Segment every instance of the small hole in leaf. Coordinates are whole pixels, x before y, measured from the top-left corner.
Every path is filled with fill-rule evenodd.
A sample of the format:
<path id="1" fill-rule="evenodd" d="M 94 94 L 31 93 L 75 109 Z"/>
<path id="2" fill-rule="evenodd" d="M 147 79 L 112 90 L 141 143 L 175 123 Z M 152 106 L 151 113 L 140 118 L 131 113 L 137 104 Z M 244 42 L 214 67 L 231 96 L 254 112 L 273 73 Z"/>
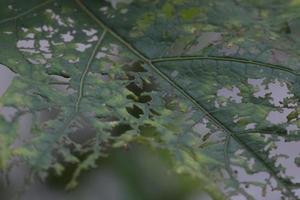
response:
<path id="1" fill-rule="evenodd" d="M 144 114 L 143 113 L 142 108 L 141 110 L 138 106 L 134 105 L 133 107 L 126 107 L 126 109 L 128 112 L 129 113 L 133 116 L 137 118 L 140 118 L 140 115 Z"/>
<path id="2" fill-rule="evenodd" d="M 111 130 L 113 131 L 111 131 L 113 136 L 119 136 L 126 132 L 127 131 L 132 130 L 132 127 L 128 124 L 121 123 L 117 125 Z"/>

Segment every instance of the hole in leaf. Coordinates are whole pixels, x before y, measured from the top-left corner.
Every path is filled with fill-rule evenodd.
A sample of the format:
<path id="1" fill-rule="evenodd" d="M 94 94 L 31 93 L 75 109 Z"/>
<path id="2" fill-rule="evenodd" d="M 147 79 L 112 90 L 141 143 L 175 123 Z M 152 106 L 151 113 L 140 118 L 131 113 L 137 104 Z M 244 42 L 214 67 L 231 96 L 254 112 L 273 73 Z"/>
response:
<path id="1" fill-rule="evenodd" d="M 140 115 L 144 114 L 143 113 L 142 108 L 141 110 L 138 106 L 134 105 L 133 107 L 126 107 L 127 112 L 131 114 L 133 116 L 137 118 L 140 118 Z"/>

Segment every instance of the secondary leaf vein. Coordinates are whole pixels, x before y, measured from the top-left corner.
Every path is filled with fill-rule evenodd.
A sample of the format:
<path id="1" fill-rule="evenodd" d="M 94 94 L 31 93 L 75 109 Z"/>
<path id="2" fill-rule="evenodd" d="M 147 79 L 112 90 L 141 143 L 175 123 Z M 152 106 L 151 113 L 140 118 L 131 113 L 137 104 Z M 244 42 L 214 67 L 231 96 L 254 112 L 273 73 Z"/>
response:
<path id="1" fill-rule="evenodd" d="M 101 45 L 104 38 L 106 34 L 107 30 L 104 30 L 95 46 L 91 55 L 90 56 L 85 68 L 83 72 L 81 77 L 80 82 L 78 93 L 79 94 L 78 97 L 75 107 L 75 111 L 78 112 L 79 112 L 80 103 L 82 99 L 83 95 L 84 83 L 87 75 L 89 71 L 94 58 L 98 50 Z"/>
<path id="2" fill-rule="evenodd" d="M 6 23 L 10 21 L 12 21 L 27 15 L 28 14 L 29 14 L 35 10 L 39 9 L 44 6 L 54 1 L 55 0 L 48 0 L 40 4 L 35 6 L 30 9 L 19 14 L 15 16 L 7 18 L 0 20 L 0 25 Z"/>

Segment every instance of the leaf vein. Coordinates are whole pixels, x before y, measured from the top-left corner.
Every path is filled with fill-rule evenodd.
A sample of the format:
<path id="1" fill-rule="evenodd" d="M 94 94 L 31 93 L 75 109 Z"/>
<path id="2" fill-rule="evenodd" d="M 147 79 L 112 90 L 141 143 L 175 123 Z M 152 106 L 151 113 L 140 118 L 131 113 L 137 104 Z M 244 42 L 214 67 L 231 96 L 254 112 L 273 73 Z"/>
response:
<path id="1" fill-rule="evenodd" d="M 205 60 L 224 61 L 233 62 L 247 64 L 251 64 L 278 70 L 284 71 L 292 74 L 296 76 L 300 76 L 300 73 L 290 68 L 280 65 L 262 62 L 261 61 L 253 60 L 242 58 L 227 57 L 219 56 L 175 56 L 173 57 L 164 57 L 151 59 L 152 63 L 158 63 L 174 61 L 181 61 L 200 60 Z"/>
<path id="2" fill-rule="evenodd" d="M 87 75 L 89 71 L 94 58 L 99 48 L 100 47 L 105 36 L 107 31 L 105 30 L 104 30 L 94 48 L 92 54 L 91 54 L 84 70 L 80 79 L 80 83 L 78 93 L 79 94 L 78 97 L 75 107 L 75 112 L 79 112 L 79 109 L 80 105 L 83 95 L 84 83 Z"/>
<path id="3" fill-rule="evenodd" d="M 30 9 L 19 14 L 15 16 L 7 18 L 0 20 L 0 25 L 6 23 L 10 21 L 12 21 L 27 15 L 28 14 L 29 14 L 35 10 L 39 9 L 48 4 L 54 1 L 55 0 L 48 0 L 40 4 L 35 6 Z"/>

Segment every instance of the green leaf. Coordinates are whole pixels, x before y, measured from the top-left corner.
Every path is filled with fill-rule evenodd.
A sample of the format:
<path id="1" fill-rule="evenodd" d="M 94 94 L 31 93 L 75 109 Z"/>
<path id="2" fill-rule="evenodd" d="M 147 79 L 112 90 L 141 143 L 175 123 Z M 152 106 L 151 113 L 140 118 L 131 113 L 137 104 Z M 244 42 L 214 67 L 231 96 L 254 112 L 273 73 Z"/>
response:
<path id="1" fill-rule="evenodd" d="M 299 141 L 298 124 L 298 107 L 300 66 L 299 59 L 299 4 L 295 1 L 240 1 L 228 0 L 198 1 L 194 0 L 116 1 L 76 0 L 72 1 L 38 0 L 19 1 L 5 0 L 0 8 L 0 62 L 17 74 L 9 88 L 1 98 L 0 105 L 4 108 L 12 108 L 16 110 L 13 122 L 5 119 L 0 124 L 1 168 L 8 169 L 7 163 L 17 155 L 27 162 L 37 174 L 42 174 L 52 169 L 59 174 L 63 173 L 65 163 L 76 163 L 77 167 L 68 188 L 76 186 L 78 177 L 83 170 L 96 167 L 98 158 L 109 155 L 111 148 L 127 148 L 133 141 L 168 151 L 174 162 L 174 169 L 179 173 L 186 173 L 198 178 L 204 183 L 203 187 L 215 200 L 242 196 L 247 199 L 263 198 L 270 193 L 288 199 L 298 199 L 299 179 L 290 175 L 288 168 L 279 159 L 293 158 L 280 148 L 280 143 L 292 144 Z M 20 135 L 19 130 L 12 128 L 6 133 L 7 127 L 17 127 L 22 116 L 28 113 L 32 116 L 31 134 L 28 141 L 14 145 L 16 135 Z M 250 187 L 258 187 L 261 193 L 256 195 Z M 266 178 L 261 180 L 252 178 L 259 175 Z M 44 114 L 51 116 L 46 119 L 40 118 Z M 220 182 L 226 186 L 221 190 Z M 276 96 L 275 90 L 282 92 Z"/>

